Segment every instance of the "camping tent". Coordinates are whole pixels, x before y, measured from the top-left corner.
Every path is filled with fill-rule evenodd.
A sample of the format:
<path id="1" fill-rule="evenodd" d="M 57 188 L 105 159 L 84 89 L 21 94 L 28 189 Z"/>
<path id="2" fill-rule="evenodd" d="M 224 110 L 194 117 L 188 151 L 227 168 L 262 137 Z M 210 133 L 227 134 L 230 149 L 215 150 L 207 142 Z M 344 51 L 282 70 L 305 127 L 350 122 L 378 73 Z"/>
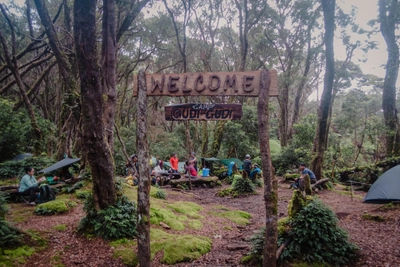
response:
<path id="1" fill-rule="evenodd" d="M 75 159 L 68 158 L 64 158 L 64 159 L 56 163 L 49 167 L 39 171 L 39 173 L 48 173 L 50 172 L 66 166 L 67 166 L 80 160 L 80 158 L 73 158 Z"/>
<path id="2" fill-rule="evenodd" d="M 400 201 L 400 165 L 392 168 L 387 171 L 378 178 L 372 185 L 364 199 L 363 202 L 368 203 L 387 203 L 393 201 Z"/>
<path id="3" fill-rule="evenodd" d="M 238 169 L 242 169 L 243 163 L 242 161 L 236 158 L 230 158 L 226 159 L 221 159 L 220 162 L 225 166 L 230 166 L 228 165 L 232 162 L 236 163 L 236 165 Z"/>
<path id="4" fill-rule="evenodd" d="M 24 154 L 20 154 L 16 156 L 12 159 L 12 161 L 16 161 L 23 160 L 25 159 L 33 156 L 34 155 L 30 153 L 26 153 Z"/>

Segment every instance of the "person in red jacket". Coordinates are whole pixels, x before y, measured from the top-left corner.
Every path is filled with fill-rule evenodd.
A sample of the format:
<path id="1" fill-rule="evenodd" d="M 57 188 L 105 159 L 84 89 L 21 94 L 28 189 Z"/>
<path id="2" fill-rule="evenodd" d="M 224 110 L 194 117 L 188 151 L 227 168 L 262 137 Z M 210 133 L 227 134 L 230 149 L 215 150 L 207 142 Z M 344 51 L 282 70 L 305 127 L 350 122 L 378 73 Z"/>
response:
<path id="1" fill-rule="evenodd" d="M 175 153 L 173 153 L 170 159 L 170 164 L 172 173 L 178 173 L 178 165 L 179 159 L 178 161 L 177 154 Z"/>

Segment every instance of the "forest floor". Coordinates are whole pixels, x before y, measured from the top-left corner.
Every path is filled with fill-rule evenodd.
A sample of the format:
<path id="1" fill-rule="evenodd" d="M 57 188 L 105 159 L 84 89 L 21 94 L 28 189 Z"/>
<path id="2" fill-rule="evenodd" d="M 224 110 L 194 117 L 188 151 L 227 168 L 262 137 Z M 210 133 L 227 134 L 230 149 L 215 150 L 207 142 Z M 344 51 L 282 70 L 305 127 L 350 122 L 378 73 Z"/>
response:
<path id="1" fill-rule="evenodd" d="M 199 213 L 207 218 L 204 227 L 199 230 L 190 229 L 184 230 L 184 234 L 190 234 L 207 236 L 213 240 L 211 251 L 198 259 L 189 263 L 180 263 L 172 266 L 240 266 L 240 259 L 250 250 L 251 246 L 248 239 L 264 225 L 265 217 L 265 208 L 263 198 L 263 188 L 257 188 L 258 194 L 237 198 L 221 198 L 215 195 L 222 188 L 197 188 L 189 193 L 178 192 L 166 187 L 168 203 L 179 201 L 189 201 L 201 205 L 204 209 Z M 333 209 L 339 219 L 339 225 L 350 235 L 350 240 L 359 247 L 359 260 L 351 266 L 380 266 L 385 267 L 400 266 L 400 211 L 399 206 L 388 210 L 385 205 L 367 204 L 361 203 L 366 192 L 356 191 L 352 197 L 338 185 L 334 190 L 322 190 L 316 194 L 321 200 Z M 98 238 L 88 238 L 77 233 L 76 229 L 80 219 L 84 217 L 83 204 L 80 204 L 67 214 L 48 216 L 38 216 L 33 214 L 33 207 L 15 203 L 10 205 L 11 212 L 7 219 L 23 230 L 35 230 L 47 239 L 48 245 L 45 250 L 35 254 L 28 258 L 27 262 L 17 266 L 121 266 L 125 266 L 120 259 L 113 259 L 113 249 L 109 243 Z M 233 222 L 228 228 L 226 219 L 213 216 L 209 216 L 209 211 L 217 206 L 223 206 L 233 210 L 242 210 L 251 214 L 250 223 L 244 226 L 237 225 Z M 280 180 L 278 184 L 279 210 L 279 218 L 287 216 L 287 207 L 293 191 L 288 186 Z M 382 222 L 362 219 L 363 214 L 379 215 L 386 219 Z M 16 213 L 22 216 L 25 212 L 29 218 L 21 222 L 15 222 Z M 160 263 L 161 255 L 157 254 L 151 266 L 167 266 Z M 56 225 L 66 225 L 65 230 L 56 230 Z M 168 230 L 172 232 L 180 233 L 180 231 Z"/>

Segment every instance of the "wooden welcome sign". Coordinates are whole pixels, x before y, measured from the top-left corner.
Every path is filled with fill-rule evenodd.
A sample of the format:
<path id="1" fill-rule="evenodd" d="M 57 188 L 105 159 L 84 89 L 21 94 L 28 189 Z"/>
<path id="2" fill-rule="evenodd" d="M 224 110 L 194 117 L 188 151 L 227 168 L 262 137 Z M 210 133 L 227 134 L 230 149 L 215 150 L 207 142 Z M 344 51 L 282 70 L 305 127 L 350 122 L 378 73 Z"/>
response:
<path id="1" fill-rule="evenodd" d="M 248 72 L 224 72 L 202 73 L 190 73 L 168 74 L 146 74 L 146 95 L 149 96 L 229 96 L 234 95 L 241 96 L 258 97 L 260 92 L 260 87 L 261 71 L 250 71 Z M 278 96 L 277 74 L 277 70 L 270 70 L 270 83 L 269 96 Z M 137 95 L 138 88 L 137 81 L 135 77 L 134 82 L 133 94 Z"/>
<path id="2" fill-rule="evenodd" d="M 238 104 L 178 104 L 176 105 L 165 106 L 165 119 L 170 121 L 183 120 L 207 120 L 205 121 L 214 120 L 237 120 L 241 119 L 242 115 L 242 105 Z"/>

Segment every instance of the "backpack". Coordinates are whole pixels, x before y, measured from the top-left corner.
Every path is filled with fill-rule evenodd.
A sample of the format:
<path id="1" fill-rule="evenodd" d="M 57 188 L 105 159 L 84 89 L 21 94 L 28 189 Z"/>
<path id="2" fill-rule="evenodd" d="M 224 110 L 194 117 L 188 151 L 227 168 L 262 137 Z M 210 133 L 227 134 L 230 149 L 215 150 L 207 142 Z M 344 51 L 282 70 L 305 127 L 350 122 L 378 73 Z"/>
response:
<path id="1" fill-rule="evenodd" d="M 38 203 L 43 203 L 56 199 L 54 191 L 49 185 L 45 184 L 45 185 L 40 186 L 40 196 L 38 200 Z"/>

